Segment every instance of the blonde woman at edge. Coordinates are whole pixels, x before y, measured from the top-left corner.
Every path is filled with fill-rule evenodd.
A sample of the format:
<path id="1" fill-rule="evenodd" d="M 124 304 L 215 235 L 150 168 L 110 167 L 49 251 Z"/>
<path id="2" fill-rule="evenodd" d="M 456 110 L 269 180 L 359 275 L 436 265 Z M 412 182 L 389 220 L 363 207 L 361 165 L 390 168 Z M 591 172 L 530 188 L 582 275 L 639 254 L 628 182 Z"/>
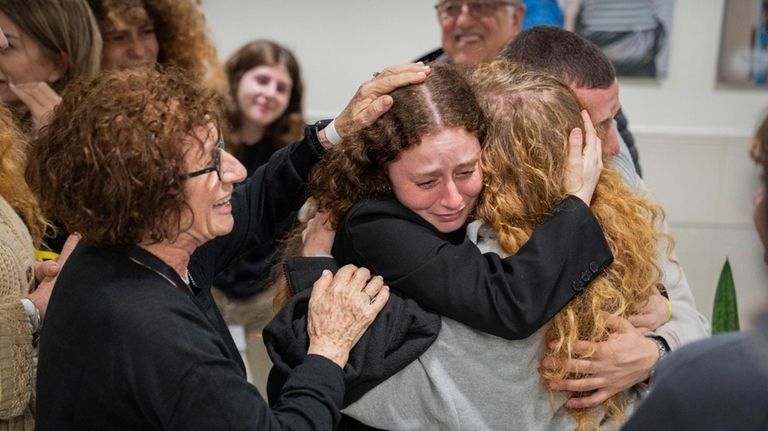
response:
<path id="1" fill-rule="evenodd" d="M 32 431 L 34 427 L 33 411 L 36 362 L 36 340 L 42 324 L 56 274 L 78 239 L 73 236 L 67 242 L 58 263 L 49 260 L 44 264 L 35 260 L 34 249 L 39 244 L 46 226 L 38 206 L 23 177 L 23 154 L 24 136 L 16 127 L 9 111 L 0 104 L 0 431 Z M 0 36 L 0 46 L 6 40 Z"/>

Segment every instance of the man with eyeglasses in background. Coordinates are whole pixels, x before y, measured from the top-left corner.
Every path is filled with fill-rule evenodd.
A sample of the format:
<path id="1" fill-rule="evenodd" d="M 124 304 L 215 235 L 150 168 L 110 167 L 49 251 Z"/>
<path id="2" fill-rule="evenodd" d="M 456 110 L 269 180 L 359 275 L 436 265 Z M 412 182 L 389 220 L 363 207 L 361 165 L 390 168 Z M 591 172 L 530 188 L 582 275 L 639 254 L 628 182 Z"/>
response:
<path id="1" fill-rule="evenodd" d="M 451 62 L 470 65 L 492 60 L 500 54 L 504 47 L 520 33 L 526 10 L 523 0 L 439 0 L 435 7 L 442 34 L 442 46 L 416 60 L 426 63 L 433 62 Z M 637 175 L 642 176 L 638 153 L 635 145 L 634 138 L 628 128 L 628 120 L 620 109 L 615 118 L 617 131 L 626 145 L 626 150 L 630 153 Z M 610 151 L 609 155 L 616 155 L 618 147 L 611 149 L 603 148 Z"/>
<path id="2" fill-rule="evenodd" d="M 461 64 L 475 64 L 493 59 L 499 54 L 506 44 L 510 41 L 520 32 L 525 10 L 522 0 L 473 0 L 469 1 L 451 0 L 441 0 L 435 6 L 442 33 L 442 47 L 422 57 L 419 61 L 455 62 Z"/>

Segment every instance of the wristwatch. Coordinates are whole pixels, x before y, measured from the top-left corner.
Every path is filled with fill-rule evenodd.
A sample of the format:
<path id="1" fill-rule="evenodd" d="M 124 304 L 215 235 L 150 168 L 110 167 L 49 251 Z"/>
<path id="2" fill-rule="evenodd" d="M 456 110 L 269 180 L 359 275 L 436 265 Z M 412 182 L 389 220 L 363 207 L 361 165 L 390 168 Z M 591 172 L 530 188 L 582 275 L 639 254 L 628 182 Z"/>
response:
<path id="1" fill-rule="evenodd" d="M 670 349 L 666 341 L 662 337 L 654 336 L 649 336 L 649 338 L 655 343 L 658 350 L 659 356 L 652 368 L 647 383 L 652 383 L 654 379 L 656 369 L 659 363 L 670 353 Z"/>
<path id="2" fill-rule="evenodd" d="M 670 350 L 666 342 L 663 338 L 656 336 L 651 336 L 649 337 L 656 345 L 659 353 L 659 357 L 657 363 L 663 359 L 669 354 Z"/>

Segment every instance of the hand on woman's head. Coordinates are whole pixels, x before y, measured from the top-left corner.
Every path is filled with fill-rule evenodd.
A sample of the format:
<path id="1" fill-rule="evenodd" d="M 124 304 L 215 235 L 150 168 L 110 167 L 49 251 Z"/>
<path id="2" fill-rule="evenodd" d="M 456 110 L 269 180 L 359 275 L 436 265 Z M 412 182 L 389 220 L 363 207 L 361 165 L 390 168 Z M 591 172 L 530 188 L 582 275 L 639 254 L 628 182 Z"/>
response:
<path id="1" fill-rule="evenodd" d="M 379 275 L 371 278 L 369 270 L 351 265 L 346 265 L 337 271 L 335 276 L 328 271 L 324 271 L 322 276 L 315 282 L 310 300 L 307 330 L 311 341 L 307 354 L 318 354 L 331 360 L 343 368 L 348 360 L 349 352 L 359 340 L 389 299 L 389 288 L 383 284 L 383 280 Z"/>
<path id="2" fill-rule="evenodd" d="M 566 193 L 576 196 L 589 206 L 603 167 L 601 143 L 587 111 L 583 109 L 581 113 L 584 124 L 585 133 L 580 129 L 573 129 L 569 136 L 569 152 L 564 183 Z"/>
<path id="3" fill-rule="evenodd" d="M 372 124 L 392 106 L 393 101 L 389 93 L 398 88 L 423 82 L 430 71 L 430 67 L 420 63 L 408 64 L 388 67 L 379 72 L 371 79 L 362 84 L 348 104 L 336 118 L 334 124 L 341 139 L 352 136 L 364 128 Z M 324 145 L 330 145 L 325 137 L 325 128 L 320 136 Z"/>

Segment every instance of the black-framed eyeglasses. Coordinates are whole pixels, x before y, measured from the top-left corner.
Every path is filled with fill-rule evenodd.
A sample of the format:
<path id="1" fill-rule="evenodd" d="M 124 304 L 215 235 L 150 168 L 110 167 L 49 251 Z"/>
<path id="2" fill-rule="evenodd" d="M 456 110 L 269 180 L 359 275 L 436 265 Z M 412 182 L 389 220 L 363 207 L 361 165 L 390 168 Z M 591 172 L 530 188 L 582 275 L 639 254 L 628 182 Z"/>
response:
<path id="1" fill-rule="evenodd" d="M 455 19 L 461 14 L 463 6 L 466 4 L 470 14 L 475 17 L 484 17 L 493 15 L 500 6 L 510 6 L 518 4 L 518 2 L 512 1 L 484 0 L 478 0 L 474 1 L 444 1 L 434 6 L 440 19 Z"/>
<path id="2" fill-rule="evenodd" d="M 221 164 L 221 154 L 225 147 L 225 143 L 223 137 L 223 133 L 219 130 L 219 139 L 216 146 L 214 155 L 210 166 L 186 174 L 186 178 L 190 178 L 206 174 L 215 171 L 220 182 L 221 180 L 221 174 L 220 170 Z"/>

